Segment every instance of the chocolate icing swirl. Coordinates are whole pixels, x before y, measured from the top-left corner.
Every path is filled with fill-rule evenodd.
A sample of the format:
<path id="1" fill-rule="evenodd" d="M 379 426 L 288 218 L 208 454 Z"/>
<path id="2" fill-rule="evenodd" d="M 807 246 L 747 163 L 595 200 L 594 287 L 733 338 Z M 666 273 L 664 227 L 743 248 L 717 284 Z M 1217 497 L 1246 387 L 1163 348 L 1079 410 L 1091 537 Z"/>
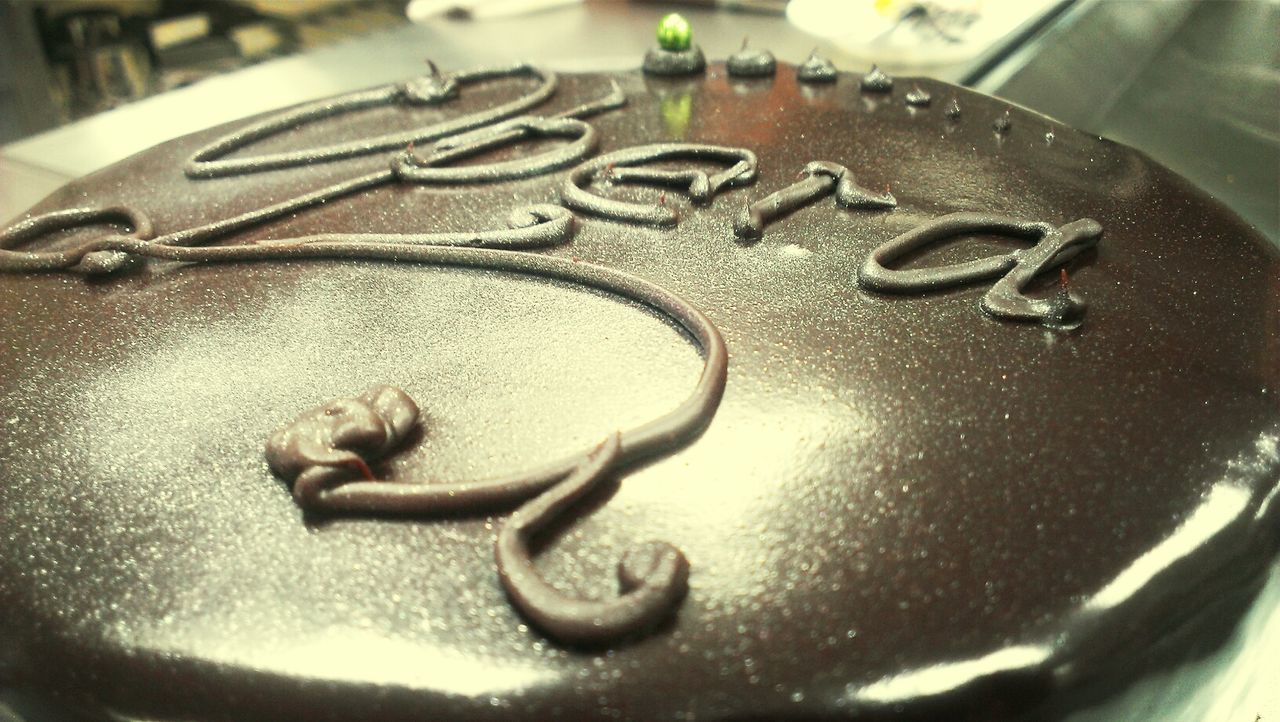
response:
<path id="1" fill-rule="evenodd" d="M 567 478 L 514 513 L 500 531 L 495 544 L 495 555 L 502 583 L 514 605 L 539 628 L 555 639 L 569 644 L 588 645 L 609 644 L 644 631 L 665 619 L 687 593 L 689 565 L 681 550 L 664 542 L 651 542 L 628 550 L 617 565 L 622 595 L 609 601 L 588 600 L 570 597 L 558 591 L 536 573 L 529 548 L 530 539 L 592 490 L 617 461 L 621 447 L 619 435 L 613 434 L 586 456 Z"/>
<path id="2" fill-rule="evenodd" d="M 428 183 L 484 182 L 537 175 L 568 164 L 593 151 L 597 142 L 596 130 L 579 119 L 622 106 L 626 100 L 615 82 L 607 95 L 549 117 L 530 116 L 456 136 L 438 143 L 426 159 L 408 152 L 392 162 L 388 169 L 362 175 L 231 217 L 152 238 L 151 224 L 144 216 L 128 208 L 84 209 L 54 212 L 27 219 L 0 234 L 0 271 L 74 270 L 106 274 L 126 267 L 127 254 L 84 251 L 94 246 L 94 239 L 67 251 L 19 251 L 7 250 L 21 243 L 29 243 L 58 231 L 112 219 L 125 219 L 136 231 L 135 236 L 163 246 L 190 246 L 208 244 L 236 232 L 393 182 Z M 566 243 L 572 231 L 572 215 L 558 206 L 537 205 L 526 211 L 518 211 L 509 220 L 510 231 L 462 233 L 378 234 L 341 234 L 340 239 L 376 242 L 530 248 Z M 559 136 L 575 138 L 573 143 L 533 156 L 512 161 L 447 168 L 443 164 L 540 136 Z M 310 241 L 338 239 L 332 235 L 310 236 Z"/>
<path id="3" fill-rule="evenodd" d="M 200 261 L 199 257 L 178 257 L 160 250 L 145 253 L 137 246 L 121 249 L 110 248 L 113 241 L 134 240 L 163 248 L 176 248 L 208 242 L 246 228 L 267 222 L 281 215 L 370 187 L 369 175 L 344 184 L 339 184 L 285 203 L 204 226 L 151 239 L 140 236 L 109 235 L 88 240 L 65 250 L 35 251 L 0 250 L 0 272 L 32 272 L 67 271 L 87 273 L 97 259 L 113 259 L 107 272 L 126 267 L 129 261 L 149 258 Z M 537 204 L 513 212 L 508 218 L 508 228 L 503 230 L 445 233 L 434 232 L 410 234 L 375 233 L 363 234 L 320 234 L 303 237 L 265 241 L 239 248 L 262 248 L 319 243 L 346 242 L 499 248 L 539 248 L 567 243 L 573 232 L 573 215 L 561 206 Z M 85 209 L 57 212 L 36 216 L 0 234 L 0 243 L 28 228 L 32 237 L 74 227 L 66 222 L 67 214 L 106 215 L 132 211 L 114 208 L 102 210 Z"/>
<path id="4" fill-rule="evenodd" d="M 80 256 L 103 251 L 121 252 L 151 258 L 191 263 L 226 263 L 256 261 L 339 258 L 390 261 L 440 266 L 490 269 L 563 281 L 574 285 L 601 290 L 657 310 L 685 329 L 706 355 L 704 369 L 693 394 L 678 407 L 662 417 L 621 433 L 618 465 L 659 453 L 687 441 L 710 421 L 723 390 L 728 352 L 717 329 L 702 313 L 674 293 L 630 274 L 576 260 L 515 251 L 431 245 L 426 237 L 421 245 L 405 245 L 394 235 L 369 237 L 358 234 L 324 234 L 253 244 L 193 248 L 149 242 L 122 236 L 103 237 L 78 247 Z M 430 513 L 499 507 L 522 500 L 560 480 L 578 466 L 584 454 L 574 454 L 531 470 L 482 482 L 438 483 L 414 485 L 378 482 L 355 482 L 298 499 L 301 504 L 324 511 Z M 72 267 L 81 259 L 75 256 L 64 267 Z"/>
<path id="5" fill-rule="evenodd" d="M 355 397 L 334 400 L 306 412 L 271 435 L 266 446 L 266 457 L 273 472 L 293 485 L 295 489 L 323 484 L 334 469 L 354 469 L 366 478 L 374 478 L 368 463 L 382 457 L 403 441 L 418 423 L 419 411 L 417 406 L 403 390 L 390 386 L 379 386 Z M 305 497 L 310 492 L 296 492 Z"/>
<path id="6" fill-rule="evenodd" d="M 598 135 L 592 126 L 576 118 L 544 118 L 531 116 L 517 118 L 437 142 L 430 158 L 423 158 L 410 149 L 393 160 L 392 168 L 397 178 L 415 183 L 452 184 L 495 182 L 536 176 L 577 162 L 594 151 L 599 143 Z M 446 162 L 475 155 L 519 141 L 539 138 L 569 138 L 572 142 L 534 156 L 484 164 L 453 167 L 442 167 Z"/>

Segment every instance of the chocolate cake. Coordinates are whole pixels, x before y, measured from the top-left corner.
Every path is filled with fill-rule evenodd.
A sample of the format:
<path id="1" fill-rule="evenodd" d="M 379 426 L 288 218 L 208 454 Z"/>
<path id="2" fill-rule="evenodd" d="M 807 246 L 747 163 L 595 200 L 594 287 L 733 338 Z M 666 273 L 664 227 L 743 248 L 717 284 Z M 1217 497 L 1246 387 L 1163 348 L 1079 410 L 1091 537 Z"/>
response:
<path id="1" fill-rule="evenodd" d="M 838 73 L 819 57 L 796 67 L 747 47 L 727 65 L 652 54 L 654 72 L 564 75 L 528 65 L 444 72 L 241 121 L 166 143 L 63 187 L 0 234 L 0 305 L 6 320 L 0 363 L 0 507 L 6 548 L 0 566 L 0 683 L 37 715 L 200 720 L 614 719 L 1048 717 L 1088 705 L 1132 682 L 1148 659 L 1229 626 L 1275 556 L 1280 503 L 1280 254 L 1231 212 L 1142 154 L 1015 106 L 931 79 Z"/>

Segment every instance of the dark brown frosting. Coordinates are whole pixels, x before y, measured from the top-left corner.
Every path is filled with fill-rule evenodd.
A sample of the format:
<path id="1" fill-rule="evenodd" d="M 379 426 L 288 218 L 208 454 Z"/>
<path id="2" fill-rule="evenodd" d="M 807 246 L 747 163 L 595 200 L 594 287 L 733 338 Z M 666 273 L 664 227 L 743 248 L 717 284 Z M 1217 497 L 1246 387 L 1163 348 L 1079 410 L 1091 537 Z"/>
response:
<path id="1" fill-rule="evenodd" d="M 0 685 L 91 715 L 169 719 L 674 718 L 899 718 L 1051 716 L 1131 682 L 1136 661 L 1176 636 L 1232 620 L 1203 612 L 1212 601 L 1252 588 L 1276 550 L 1280 491 L 1280 254 L 1233 214 L 1141 154 L 969 91 L 922 78 L 902 81 L 947 103 L 868 102 L 857 75 L 802 87 L 789 67 L 766 82 L 738 83 L 716 64 L 704 76 L 552 75 L 544 71 L 441 75 L 217 128 L 157 147 L 61 189 L 0 235 L 0 298 L 7 338 L 0 360 L 0 510 L 10 554 L 0 555 Z M 392 384 L 352 406 L 363 463 L 325 467 L 338 432 L 324 423 L 282 447 L 307 453 L 273 461 L 262 444 L 307 409 Z M 812 160 L 839 166 L 869 196 L 890 187 L 897 205 L 870 212 L 812 198 L 834 177 L 795 177 Z M 734 218 L 773 195 L 800 205 L 770 216 L 759 243 L 735 243 Z M 288 490 L 306 473 L 327 477 L 299 502 Z M 414 177 L 409 168 L 461 168 L 458 178 Z M 497 118 L 495 109 L 538 93 L 546 96 Z M 680 124 L 663 114 L 670 106 L 693 109 Z M 1012 323 L 1022 308 L 1047 325 Z M 711 149 L 663 157 L 655 148 Z M 991 132 L 1007 109 L 1011 131 Z"/>

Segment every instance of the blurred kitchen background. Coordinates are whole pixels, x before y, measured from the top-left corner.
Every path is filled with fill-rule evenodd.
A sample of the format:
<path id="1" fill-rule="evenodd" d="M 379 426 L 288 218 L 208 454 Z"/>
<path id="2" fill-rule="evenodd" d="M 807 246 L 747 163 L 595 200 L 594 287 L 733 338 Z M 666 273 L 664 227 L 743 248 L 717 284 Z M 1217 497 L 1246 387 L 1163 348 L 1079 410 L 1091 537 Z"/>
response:
<path id="1" fill-rule="evenodd" d="M 566 70 L 633 68 L 653 40 L 655 23 L 666 12 L 679 11 L 691 21 L 697 41 L 710 58 L 724 58 L 746 39 L 796 64 L 816 48 L 844 70 L 865 71 L 873 61 L 892 74 L 926 74 L 1000 96 L 1083 129 L 1141 148 L 1220 198 L 1274 240 L 1280 238 L 1280 0 L 702 0 L 676 3 L 602 0 L 0 0 L 0 223 L 6 222 L 62 183 L 166 139 L 254 113 L 419 74 L 427 56 L 446 69 L 525 59 Z"/>

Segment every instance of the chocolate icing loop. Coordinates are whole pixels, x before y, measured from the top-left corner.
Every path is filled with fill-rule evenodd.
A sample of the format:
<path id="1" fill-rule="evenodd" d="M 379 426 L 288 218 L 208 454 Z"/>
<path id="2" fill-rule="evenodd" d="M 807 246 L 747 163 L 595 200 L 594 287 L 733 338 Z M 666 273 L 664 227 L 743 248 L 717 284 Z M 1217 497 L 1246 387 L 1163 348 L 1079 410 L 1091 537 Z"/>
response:
<path id="1" fill-rule="evenodd" d="M 1036 275 L 1068 262 L 1083 250 L 1096 244 L 1102 233 L 1101 225 L 1090 218 L 1081 219 L 1058 228 L 1046 223 L 1029 222 L 1003 216 L 961 212 L 930 220 L 876 248 L 858 270 L 858 282 L 864 289 L 894 293 L 912 293 L 939 290 L 1001 276 L 980 302 L 981 309 L 993 317 L 1021 321 L 1030 321 L 1053 327 L 1064 327 L 1077 323 L 1084 310 L 1084 303 L 1074 295 L 1066 292 L 1051 300 L 1033 300 L 1021 292 Z M 916 250 L 946 239 L 973 234 L 991 234 L 1034 241 L 1033 247 L 975 260 L 919 269 L 889 269 L 886 265 Z"/>
<path id="2" fill-rule="evenodd" d="M 551 118 L 525 116 L 448 138 L 437 143 L 430 157 L 422 158 L 411 149 L 398 156 L 391 166 L 397 178 L 411 182 L 452 184 L 502 181 L 535 176 L 579 161 L 594 151 L 598 144 L 598 134 L 591 125 L 575 118 Z M 570 138 L 573 142 L 530 157 L 469 166 L 441 167 L 443 163 L 474 155 L 528 139 L 552 137 Z"/>
<path id="3" fill-rule="evenodd" d="M 259 241 L 257 245 L 291 246 L 304 244 L 341 243 L 371 243 L 440 246 L 464 246 L 501 249 L 532 249 L 560 245 L 568 242 L 574 233 L 574 217 L 566 208 L 552 204 L 537 204 L 512 211 L 507 220 L 508 229 L 452 233 L 436 232 L 413 234 L 375 233 L 365 234 L 322 234 L 278 240 Z"/>
<path id="4" fill-rule="evenodd" d="M 1050 326 L 1069 328 L 1079 325 L 1087 305 L 1076 295 L 1063 288 L 1050 299 L 1043 300 L 1027 298 L 1022 292 L 1034 277 L 1047 270 L 1067 262 L 1081 251 L 1096 244 L 1102 233 L 1101 225 L 1092 219 L 1084 218 L 1051 230 L 1033 247 L 1018 252 L 1018 261 L 1010 271 L 997 281 L 980 302 L 981 309 L 994 317 L 1035 322 Z"/>
<path id="5" fill-rule="evenodd" d="M 653 542 L 628 550 L 617 567 L 622 593 L 619 597 L 605 601 L 581 599 L 562 594 L 536 572 L 529 547 L 531 538 L 558 517 L 568 512 L 608 474 L 618 460 L 621 446 L 619 434 L 613 434 L 583 458 L 580 464 L 563 480 L 516 511 L 502 528 L 495 542 L 495 556 L 501 581 L 515 607 L 548 636 L 563 643 L 579 645 L 595 645 L 613 643 L 647 630 L 667 617 L 687 592 L 689 564 L 681 551 L 665 542 Z"/>
<path id="6" fill-rule="evenodd" d="M 600 289 L 644 303 L 676 320 L 699 343 L 706 357 L 703 372 L 692 395 L 674 410 L 638 427 L 611 435 L 599 448 L 564 458 L 522 474 L 475 482 L 447 483 L 414 483 L 375 481 L 367 463 L 390 451 L 412 429 L 418 415 L 416 404 L 401 390 L 382 386 L 358 398 L 339 400 L 304 413 L 297 421 L 272 435 L 266 447 L 271 470 L 292 483 L 295 501 L 308 510 L 329 512 L 437 514 L 452 511 L 475 513 L 489 507 L 510 504 L 551 488 L 516 513 L 497 538 L 496 555 L 502 581 L 519 610 L 556 640 L 578 644 L 610 643 L 645 630 L 667 616 L 687 591 L 688 563 L 678 549 L 664 543 L 628 552 L 618 570 L 624 593 L 616 600 L 602 602 L 565 598 L 535 573 L 527 546 L 528 538 L 590 491 L 603 474 L 650 455 L 666 453 L 687 442 L 711 421 L 723 391 L 727 370 L 727 351 L 718 331 L 703 314 L 672 293 L 646 281 L 615 270 L 560 258 L 504 251 L 362 242 L 361 237 L 332 234 L 283 243 L 195 248 L 103 240 L 104 248 L 195 262 L 222 262 L 292 258 L 365 258 L 496 269 L 551 278 Z M 550 210 L 536 205 L 527 213 L 535 217 Z M 367 480 L 345 483 L 355 470 Z"/>
<path id="7" fill-rule="evenodd" d="M 413 182 L 438 183 L 491 182 L 529 177 L 551 171 L 580 160 L 595 150 L 598 143 L 598 135 L 594 128 L 580 119 L 624 106 L 627 99 L 616 81 L 610 81 L 610 90 L 606 95 L 549 117 L 525 116 L 443 138 L 434 145 L 430 158 L 421 158 L 409 149 L 391 163 L 396 178 Z M 435 166 L 533 138 L 562 137 L 574 139 L 572 143 L 531 157 L 502 162 L 447 169 Z"/>
<path id="8" fill-rule="evenodd" d="M 123 222 L 129 229 L 128 236 L 138 240 L 150 240 L 154 234 L 151 220 L 141 211 L 123 206 L 104 208 L 80 208 L 55 211 L 32 216 L 0 231 L 0 272 L 42 271 L 67 269 L 88 275 L 99 275 L 115 272 L 127 266 L 130 259 L 127 254 L 111 251 L 94 251 L 95 245 L 101 236 L 62 250 L 22 251 L 14 249 L 55 233 L 88 226 Z"/>
<path id="9" fill-rule="evenodd" d="M 608 94 L 547 118 L 526 116 L 495 127 L 483 128 L 439 144 L 430 158 L 416 160 L 426 168 L 401 158 L 388 169 L 358 176 L 232 217 L 169 233 L 153 239 L 157 245 L 184 246 L 206 244 L 241 230 L 344 197 L 361 193 L 395 181 L 453 183 L 526 177 L 543 173 L 579 159 L 595 149 L 596 130 L 579 119 L 624 106 L 626 99 L 617 83 L 612 81 Z M 53 212 L 24 221 L 0 233 L 0 271 L 46 271 L 71 269 L 84 273 L 106 273 L 123 267 L 130 256 L 115 252 L 90 252 L 93 243 L 61 251 L 23 252 L 4 250 L 6 245 L 12 247 L 69 228 L 121 218 L 135 229 L 135 238 L 152 238 L 151 222 L 143 215 L 127 207 L 102 210 L 80 209 Z M 275 243 L 307 243 L 338 240 L 371 242 L 502 247 L 538 247 L 567 242 L 572 232 L 572 216 L 566 212 L 544 205 L 511 224 L 512 231 L 453 234 L 361 234 L 321 235 Z M 459 168 L 432 167 L 538 135 L 574 137 L 574 143 L 530 158 L 496 164 L 480 164 Z"/>
<path id="10" fill-rule="evenodd" d="M 184 171 L 189 178 L 213 178 L 260 172 L 361 156 L 432 140 L 484 126 L 516 115 L 542 103 L 554 94 L 558 82 L 556 74 L 525 63 L 512 66 L 465 71 L 441 78 L 433 74 L 417 81 L 366 90 L 301 105 L 272 115 L 242 127 L 198 149 L 187 162 Z M 539 81 L 538 87 L 515 100 L 481 111 L 407 131 L 392 133 L 307 149 L 240 158 L 225 158 L 229 153 L 270 137 L 325 118 L 398 103 L 415 104 L 440 102 L 457 94 L 448 88 L 519 76 L 531 76 Z"/>
<path id="11" fill-rule="evenodd" d="M 757 171 L 757 160 L 755 154 L 745 149 L 703 144 L 681 143 L 667 143 L 637 146 L 612 152 L 587 161 L 574 168 L 562 186 L 560 195 L 563 202 L 572 209 L 611 220 L 663 227 L 676 225 L 678 218 L 675 212 L 659 205 L 648 205 L 605 198 L 585 190 L 592 180 L 602 175 L 612 183 L 630 183 L 685 188 L 694 203 L 707 203 L 722 188 L 754 183 Z M 711 175 L 698 170 L 684 171 L 637 169 L 632 167 L 667 160 L 712 161 L 731 165 L 725 171 Z"/>
<path id="12" fill-rule="evenodd" d="M 686 443 L 711 421 L 724 387 L 727 368 L 727 350 L 718 330 L 702 313 L 675 294 L 645 280 L 613 269 L 556 257 L 508 251 L 365 243 L 325 242 L 264 250 L 262 246 L 173 249 L 173 256 L 219 261 L 277 258 L 333 257 L 379 259 L 492 269 L 551 278 L 598 289 L 645 304 L 669 317 L 686 330 L 704 353 L 704 367 L 693 393 L 679 406 L 659 418 L 621 433 L 618 466 L 655 454 L 665 453 Z M 331 512 L 365 512 L 417 514 L 474 513 L 484 509 L 503 507 L 526 499 L 565 478 L 578 466 L 584 454 L 578 452 L 527 471 L 485 480 L 428 484 L 372 482 L 354 482 L 326 491 L 311 501 L 311 508 Z"/>
<path id="13" fill-rule="evenodd" d="M 890 193 L 876 194 L 863 188 L 856 183 L 851 172 L 841 165 L 825 161 L 815 161 L 806 165 L 802 172 L 802 180 L 748 205 L 733 220 L 734 233 L 740 238 L 751 241 L 761 238 L 767 224 L 831 193 L 835 194 L 838 205 L 848 208 L 869 210 L 896 207 L 896 200 Z"/>

